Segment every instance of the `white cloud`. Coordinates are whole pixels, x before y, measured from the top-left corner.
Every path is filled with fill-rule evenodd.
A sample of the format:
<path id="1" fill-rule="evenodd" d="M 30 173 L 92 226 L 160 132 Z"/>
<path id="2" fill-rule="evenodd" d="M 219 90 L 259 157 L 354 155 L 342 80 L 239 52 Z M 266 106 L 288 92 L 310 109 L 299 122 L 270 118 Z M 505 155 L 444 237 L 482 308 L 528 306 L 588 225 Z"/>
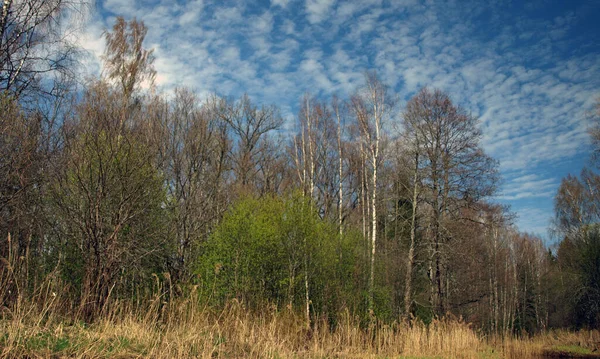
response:
<path id="1" fill-rule="evenodd" d="M 310 23 L 314 24 L 322 22 L 330 16 L 331 10 L 334 4 L 335 4 L 335 0 L 306 0 L 306 5 L 307 17 Z"/>
<path id="2" fill-rule="evenodd" d="M 578 19 L 572 12 L 550 19 L 528 17 L 525 13 L 508 15 L 490 3 L 473 3 L 406 0 L 383 1 L 379 0 L 352 1 L 308 0 L 301 2 L 274 0 L 268 3 L 234 1 L 222 2 L 207 0 L 181 4 L 160 0 L 152 8 L 139 1 L 105 0 L 100 7 L 113 15 L 136 16 L 149 27 L 146 43 L 156 48 L 157 83 L 164 89 L 187 85 L 202 93 L 213 91 L 232 96 L 247 92 L 258 102 L 279 104 L 288 117 L 292 116 L 303 92 L 310 91 L 318 95 L 348 95 L 361 83 L 364 70 L 373 69 L 405 99 L 423 86 L 439 87 L 450 94 L 455 102 L 480 117 L 484 146 L 487 152 L 500 160 L 502 173 L 508 174 L 501 198 L 506 201 L 540 200 L 551 197 L 559 181 L 554 173 L 539 175 L 540 169 L 556 163 L 563 163 L 582 153 L 587 143 L 585 112 L 591 108 L 600 88 L 600 60 L 597 43 L 590 41 L 587 50 L 565 51 Z M 99 68 L 98 56 L 103 52 L 102 28 L 112 25 L 112 17 L 107 17 L 90 23 L 81 36 L 81 44 L 93 54 L 88 63 Z M 541 225 L 523 220 L 521 225 L 539 229 Z M 550 207 L 537 217 L 549 217 Z M 484 15 L 487 27 L 480 26 Z"/>
<path id="3" fill-rule="evenodd" d="M 133 17 L 137 15 L 138 9 L 136 1 L 124 0 L 104 0 L 103 3 L 103 8 L 119 16 L 129 17 Z"/>
<path id="4" fill-rule="evenodd" d="M 187 3 L 181 12 L 178 22 L 179 26 L 185 26 L 194 23 L 198 21 L 203 10 L 204 5 L 203 0 L 195 0 Z"/>
<path id="5" fill-rule="evenodd" d="M 237 7 L 222 7 L 215 9 L 214 15 L 214 19 L 219 23 L 216 25 L 223 26 L 227 26 L 236 25 L 244 21 L 243 13 L 241 9 Z"/>
<path id="6" fill-rule="evenodd" d="M 509 182 L 503 186 L 501 195 L 497 198 L 504 201 L 515 200 L 530 198 L 551 197 L 555 193 L 558 186 L 558 182 L 556 178 L 543 178 L 536 174 L 528 174 L 513 178 L 508 178 Z"/>
<path id="7" fill-rule="evenodd" d="M 289 0 L 271 0 L 271 4 L 277 6 L 281 6 L 279 7 L 286 8 L 288 6 L 289 2 Z"/>

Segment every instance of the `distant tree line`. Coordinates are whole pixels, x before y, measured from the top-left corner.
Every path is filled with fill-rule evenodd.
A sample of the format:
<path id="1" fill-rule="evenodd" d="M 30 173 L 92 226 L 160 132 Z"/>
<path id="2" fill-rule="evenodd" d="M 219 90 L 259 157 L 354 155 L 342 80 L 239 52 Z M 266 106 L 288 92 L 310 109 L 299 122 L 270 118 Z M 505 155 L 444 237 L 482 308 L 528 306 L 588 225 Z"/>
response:
<path id="1" fill-rule="evenodd" d="M 299 111 L 292 134 L 282 132 L 283 120 L 277 106 L 258 105 L 245 95 L 235 100 L 214 95 L 201 99 L 189 89 L 178 88 L 172 97 L 155 91 L 152 52 L 142 46 L 147 27 L 141 22 L 119 18 L 106 36 L 103 77 L 87 80 L 84 88 L 74 88 L 58 62 L 50 61 L 52 81 L 45 77 L 40 58 L 25 50 L 56 38 L 49 23 L 64 11 L 62 2 L 28 2 L 47 16 L 28 19 L 18 15 L 22 1 L 3 4 L 0 67 L 0 297 L 1 306 L 11 306 L 18 296 L 26 296 L 49 275 L 60 276 L 76 316 L 92 322 L 116 300 L 141 301 L 160 289 L 166 301 L 197 290 L 208 305 L 219 306 L 236 299 L 252 311 L 270 305 L 302 314 L 308 327 L 316 318 L 326 318 L 333 326 L 345 310 L 368 323 L 416 318 L 426 322 L 448 315 L 464 318 L 491 333 L 529 333 L 552 327 L 598 327 L 600 316 L 600 233 L 598 228 L 600 176 L 586 168 L 580 177 L 567 177 L 556 194 L 556 232 L 562 239 L 556 252 L 547 249 L 540 238 L 518 232 L 509 209 L 491 202 L 499 184 L 498 163 L 483 151 L 478 120 L 440 90 L 421 89 L 400 109 L 396 95 L 372 72 L 366 72 L 364 84 L 347 99 L 323 99 L 307 94 L 299 100 Z M 73 60 L 72 48 L 56 46 L 51 54 L 66 63 Z M 20 20 L 40 26 L 33 42 L 26 34 L 28 23 L 18 24 Z M 596 125 L 591 138 L 599 141 Z"/>

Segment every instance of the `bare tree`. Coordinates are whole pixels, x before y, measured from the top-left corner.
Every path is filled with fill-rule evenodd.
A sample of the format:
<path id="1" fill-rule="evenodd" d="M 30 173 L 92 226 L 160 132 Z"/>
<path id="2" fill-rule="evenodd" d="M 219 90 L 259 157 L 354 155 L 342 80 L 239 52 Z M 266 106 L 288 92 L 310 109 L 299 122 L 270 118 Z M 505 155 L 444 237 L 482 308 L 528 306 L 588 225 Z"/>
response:
<path id="1" fill-rule="evenodd" d="M 324 108 L 308 94 L 305 94 L 301 106 L 300 114 L 298 118 L 300 125 L 300 135 L 294 139 L 293 157 L 303 195 L 309 199 L 309 203 L 314 203 L 316 194 L 315 191 L 316 173 L 319 169 L 317 167 L 318 163 L 316 151 L 320 141 L 318 139 L 318 128 L 323 118 L 324 113 Z M 310 304 L 308 266 L 309 266 L 307 253 L 305 253 L 303 260 L 305 301 L 304 308 L 307 326 L 310 326 Z M 303 246 L 307 249 L 307 237 L 303 238 Z"/>
<path id="2" fill-rule="evenodd" d="M 319 210 L 321 217 L 334 219 L 337 205 L 335 201 L 339 194 L 339 156 L 342 143 L 338 130 L 342 130 L 334 122 L 342 117 L 338 104 L 332 109 L 327 103 L 318 101 L 307 93 L 301 103 L 301 110 L 298 118 L 299 132 L 293 139 L 293 144 L 290 149 L 298 181 L 305 194 L 310 197 Z"/>
<path id="3" fill-rule="evenodd" d="M 446 313 L 445 298 L 449 289 L 444 280 L 444 247 L 452 235 L 446 227 L 445 222 L 450 217 L 459 218 L 460 209 L 494 193 L 497 181 L 497 163 L 483 152 L 479 144 L 481 133 L 477 126 L 477 119 L 467 113 L 461 108 L 453 105 L 448 95 L 438 90 L 431 92 L 424 88 L 408 102 L 404 115 L 406 132 L 417 138 L 421 148 L 420 163 L 424 172 L 424 183 L 428 191 L 427 201 L 431 209 L 430 223 L 431 233 L 431 253 L 432 263 L 430 277 L 433 285 L 432 302 L 438 315 Z"/>
<path id="4" fill-rule="evenodd" d="M 409 152 L 413 156 L 412 169 L 412 181 L 411 185 L 412 189 L 410 226 L 410 233 L 405 279 L 404 306 L 404 315 L 407 320 L 411 314 L 412 296 L 413 287 L 412 289 L 413 272 L 415 260 L 415 253 L 417 229 L 417 221 L 419 197 L 421 192 L 421 181 L 419 168 L 420 145 L 418 137 L 413 137 Z"/>
<path id="5" fill-rule="evenodd" d="M 6 91 L 20 97 L 27 92 L 38 96 L 50 93 L 41 82 L 42 76 L 59 75 L 73 77 L 74 60 L 77 50 L 68 40 L 63 25 L 64 15 L 69 11 L 71 16 L 81 9 L 82 3 L 78 1 L 54 0 L 3 0 L 0 10 L 0 91 Z"/>
<path id="6" fill-rule="evenodd" d="M 164 200 L 161 178 L 153 165 L 153 153 L 149 151 L 140 134 L 130 131 L 123 132 L 119 127 L 121 115 L 120 94 L 110 89 L 106 84 L 98 83 L 86 92 L 85 98 L 78 107 L 74 118 L 66 127 L 71 129 L 65 132 L 65 146 L 60 160 L 55 162 L 55 181 L 51 191 L 56 207 L 57 216 L 61 218 L 59 231 L 66 237 L 68 252 L 73 261 L 80 261 L 81 278 L 80 309 L 85 318 L 90 320 L 104 310 L 113 291 L 126 288 L 126 281 L 139 282 L 140 276 L 145 276 L 144 270 L 161 270 L 148 265 L 155 262 L 159 267 L 164 261 L 163 229 L 161 207 Z"/>
<path id="7" fill-rule="evenodd" d="M 158 166 L 164 174 L 165 187 L 167 191 L 167 202 L 172 215 L 172 232 L 176 242 L 176 259 L 173 265 L 173 280 L 185 282 L 189 277 L 191 266 L 201 243 L 206 239 L 211 229 L 220 217 L 226 206 L 222 205 L 225 190 L 226 174 L 228 167 L 227 156 L 229 141 L 225 125 L 218 116 L 212 112 L 214 107 L 207 103 L 200 107 L 200 101 L 194 93 L 185 89 L 177 89 L 172 104 L 164 102 L 165 111 L 155 111 L 153 118 L 159 128 L 156 140 L 158 147 Z"/>
<path id="8" fill-rule="evenodd" d="M 344 127 L 343 118 L 344 109 L 338 98 L 335 96 L 332 102 L 332 107 L 335 114 L 335 118 L 337 119 L 337 132 L 338 178 L 338 204 L 337 208 L 339 233 L 340 241 L 343 236 L 343 222 L 344 200 L 344 194 L 343 190 L 344 186 L 344 144 L 343 137 Z"/>
<path id="9" fill-rule="evenodd" d="M 143 113 L 147 109 L 141 98 L 133 107 L 129 99 L 145 78 L 153 74 L 149 52 L 141 46 L 146 31 L 143 23 L 132 21 L 128 33 L 123 19 L 119 17 L 113 33 L 107 33 L 108 46 L 104 58 L 109 78 L 118 78 L 119 87 L 115 89 L 106 82 L 100 81 L 91 83 L 70 119 L 63 122 L 63 144 L 61 156 L 54 164 L 54 181 L 51 192 L 59 219 L 58 230 L 67 240 L 68 253 L 74 262 L 81 260 L 80 310 L 86 319 L 92 319 L 106 307 L 113 292 L 126 288 L 125 283 L 129 280 L 134 283 L 147 274 L 146 270 L 162 272 L 166 259 L 167 245 L 164 241 L 162 207 L 165 201 L 161 177 L 155 166 L 156 146 L 152 147 L 150 126 L 143 126 L 141 121 L 135 119 L 150 117 Z M 126 118 L 131 121 L 125 126 Z"/>
<path id="10" fill-rule="evenodd" d="M 6 304 L 16 296 L 24 293 L 18 293 L 18 288 L 26 289 L 27 274 L 31 251 L 37 247 L 33 244 L 40 241 L 40 226 L 43 221 L 43 202 L 42 195 L 45 185 L 43 169 L 43 163 L 45 156 L 42 144 L 43 132 L 40 114 L 28 114 L 22 110 L 15 99 L 0 93 L 0 271 L 11 269 L 13 275 L 8 282 L 0 283 L 4 288 L 0 292 L 0 303 Z M 9 259 L 11 253 L 13 258 L 25 259 L 10 264 L 3 259 Z M 4 298 L 10 291 L 13 295 Z M 16 275 L 17 272 L 24 276 Z M 36 269 L 32 266 L 31 271 Z"/>
<path id="11" fill-rule="evenodd" d="M 377 212 L 378 172 L 381 161 L 381 149 L 383 137 L 382 129 L 385 122 L 391 115 L 393 104 L 387 91 L 387 87 L 381 82 L 375 73 L 366 73 L 365 78 L 366 82 L 365 87 L 352 98 L 352 107 L 361 135 L 361 145 L 366 156 L 367 162 L 370 167 L 370 189 L 371 239 L 369 286 L 369 299 L 368 308 L 369 316 L 373 321 L 374 317 L 374 292 L 375 270 L 375 262 L 377 239 Z"/>
<path id="12" fill-rule="evenodd" d="M 600 221 L 600 176 L 594 173 L 589 168 L 583 168 L 580 178 L 570 175 L 563 179 L 556 195 L 554 203 L 555 208 L 554 231 L 559 235 L 566 237 L 573 236 L 589 225 Z"/>
<path id="13" fill-rule="evenodd" d="M 239 101 L 235 102 L 222 99 L 213 99 L 212 102 L 216 114 L 227 124 L 233 136 L 232 138 L 233 144 L 230 148 L 230 155 L 236 182 L 242 190 L 249 190 L 254 183 L 256 176 L 259 171 L 258 163 L 263 150 L 266 148 L 260 146 L 261 142 L 268 133 L 279 128 L 283 122 L 278 110 L 275 106 L 264 106 L 259 108 L 252 103 L 248 95 L 243 95 Z"/>
<path id="14" fill-rule="evenodd" d="M 257 165 L 258 169 L 256 184 L 259 195 L 274 194 L 282 194 L 285 189 L 286 181 L 286 174 L 290 165 L 287 161 L 287 157 L 285 151 L 285 138 L 281 135 L 267 135 L 260 141 L 259 148 L 259 152 L 263 155 L 258 157 L 258 161 Z"/>

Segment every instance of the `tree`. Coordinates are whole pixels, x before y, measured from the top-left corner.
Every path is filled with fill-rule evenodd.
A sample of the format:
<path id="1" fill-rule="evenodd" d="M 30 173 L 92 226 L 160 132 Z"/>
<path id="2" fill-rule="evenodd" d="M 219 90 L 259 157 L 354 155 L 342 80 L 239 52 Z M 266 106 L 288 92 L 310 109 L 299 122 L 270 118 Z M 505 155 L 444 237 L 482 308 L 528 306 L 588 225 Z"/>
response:
<path id="1" fill-rule="evenodd" d="M 43 221 L 43 193 L 45 186 L 45 182 L 43 178 L 43 166 L 44 154 L 40 143 L 43 136 L 41 121 L 41 116 L 34 114 L 27 114 L 18 103 L 16 99 L 3 92 L 0 96 L 0 259 L 9 258 L 11 253 L 14 258 L 23 258 L 27 257 L 27 261 L 19 261 L 10 264 L 15 272 L 27 273 L 28 269 L 30 251 L 34 251 L 39 247 L 40 233 Z M 6 303 L 2 295 L 9 291 L 18 295 L 15 285 L 20 284 L 20 288 L 26 288 L 25 283 L 30 279 L 26 275 L 13 277 L 9 284 L 3 283 L 4 288 L 0 293 L 0 303 Z M 0 260 L 0 271 L 10 266 L 4 260 Z M 32 271 L 42 269 L 38 266 L 32 266 Z M 20 281 L 16 284 L 12 279 Z"/>
<path id="2" fill-rule="evenodd" d="M 554 230 L 560 235 L 567 237 L 575 235 L 590 225 L 600 221 L 600 177 L 587 168 L 583 168 L 580 178 L 570 175 L 563 179 L 555 197 L 555 211 Z"/>
<path id="3" fill-rule="evenodd" d="M 404 155 L 410 159 L 404 163 L 409 167 L 412 174 L 412 180 L 410 186 L 412 190 L 412 195 L 410 199 L 411 208 L 410 219 L 410 229 L 409 242 L 407 254 L 404 295 L 404 313 L 405 319 L 408 319 L 411 313 L 413 284 L 413 272 L 415 264 L 415 255 L 417 240 L 417 226 L 418 210 L 421 192 L 421 187 L 420 158 L 421 148 L 418 136 L 407 138 L 405 142 L 400 145 L 404 145 L 407 153 L 398 153 L 399 157 Z"/>
<path id="4" fill-rule="evenodd" d="M 166 258 L 166 247 L 162 233 L 164 216 L 161 207 L 165 201 L 161 177 L 153 166 L 152 153 L 137 134 L 130 131 L 124 133 L 119 130 L 120 114 L 120 96 L 103 83 L 98 83 L 87 91 L 84 99 L 77 109 L 76 116 L 67 135 L 61 161 L 57 161 L 54 175 L 56 180 L 52 189 L 52 195 L 59 220 L 59 229 L 66 241 L 67 255 L 72 256 L 66 268 L 76 287 L 80 288 L 80 309 L 85 319 L 92 320 L 105 309 L 111 296 L 128 287 L 124 284 L 129 280 L 138 284 L 148 280 L 151 273 L 162 273 Z"/>
<path id="5" fill-rule="evenodd" d="M 514 329 L 520 332 L 532 333 L 545 329 L 546 325 L 546 317 L 545 302 L 543 296 L 542 277 L 547 267 L 547 252 L 540 238 L 534 237 L 526 234 L 515 237 L 514 247 L 517 258 L 516 269 L 518 291 L 516 301 L 514 321 Z"/>
<path id="6" fill-rule="evenodd" d="M 338 220 L 339 234 L 341 239 L 343 235 L 343 214 L 344 198 L 343 194 L 344 170 L 344 160 L 343 141 L 342 137 L 343 135 L 343 131 L 342 114 L 343 108 L 338 99 L 334 97 L 332 104 L 333 109 L 337 120 L 337 139 L 338 161 L 338 204 L 337 208 Z"/>
<path id="7" fill-rule="evenodd" d="M 284 197 L 264 196 L 260 198 L 243 198 L 232 205 L 205 245 L 202 256 L 198 260 L 197 274 L 201 281 L 201 287 L 207 297 L 218 303 L 223 304 L 234 298 L 242 302 L 252 310 L 262 310 L 267 303 L 305 312 L 305 273 L 308 272 L 311 312 L 315 317 L 326 316 L 334 321 L 346 301 L 354 303 L 356 288 L 352 281 L 346 280 L 354 272 L 356 236 L 345 236 L 343 240 L 344 262 L 336 261 L 339 240 L 336 226 L 319 218 L 317 211 L 308 198 L 299 193 Z M 334 274 L 341 270 L 345 276 L 338 280 Z"/>
<path id="8" fill-rule="evenodd" d="M 117 83 L 121 90 L 126 101 L 129 101 L 134 92 L 146 82 L 152 86 L 156 72 L 153 67 L 153 50 L 148 50 L 143 47 L 143 42 L 147 33 L 147 28 L 142 20 L 138 22 L 135 18 L 127 23 L 122 16 L 117 18 L 111 32 L 105 32 L 106 43 L 105 54 L 103 55 L 104 67 L 108 79 L 113 80 Z"/>
<path id="9" fill-rule="evenodd" d="M 278 110 L 275 106 L 263 107 L 259 108 L 252 103 L 248 95 L 243 95 L 239 101 L 235 102 L 215 98 L 211 100 L 215 113 L 227 124 L 232 136 L 233 144 L 230 148 L 229 156 L 231 160 L 235 179 L 240 189 L 247 190 L 253 185 L 257 174 L 260 170 L 258 166 L 263 152 L 269 146 L 261 146 L 262 141 L 267 141 L 268 133 L 279 128 L 283 122 Z"/>
<path id="10" fill-rule="evenodd" d="M 375 73 L 366 73 L 365 78 L 366 83 L 365 87 L 352 98 L 352 107 L 361 135 L 360 142 L 366 156 L 368 164 L 371 170 L 370 179 L 371 181 L 370 186 L 371 242 L 368 307 L 369 315 L 372 321 L 374 318 L 374 300 L 375 262 L 377 239 L 377 214 L 378 170 L 381 162 L 382 128 L 386 120 L 390 117 L 393 104 L 387 91 L 387 87 L 381 82 Z"/>
<path id="11" fill-rule="evenodd" d="M 576 279 L 573 293 L 573 319 L 576 327 L 598 328 L 600 325 L 600 232 L 597 223 L 587 231 L 579 234 L 570 244 L 571 248 L 561 247 L 563 257 L 569 249 L 574 253 L 570 253 L 564 264 L 567 269 L 576 275 Z"/>
<path id="12" fill-rule="evenodd" d="M 283 294 L 290 290 L 283 284 L 286 278 L 285 268 L 290 268 L 290 277 L 294 274 L 295 263 L 288 267 L 285 262 L 281 240 L 281 215 L 284 211 L 282 201 L 267 197 L 262 199 L 242 199 L 227 211 L 222 221 L 204 247 L 204 253 L 198 262 L 198 272 L 205 290 L 219 302 L 224 304 L 227 300 L 235 298 L 256 309 L 269 300 L 277 302 L 282 299 Z M 292 261 L 295 256 L 291 254 Z"/>
<path id="13" fill-rule="evenodd" d="M 66 240 L 66 255 L 71 256 L 65 273 L 80 290 L 80 311 L 86 320 L 92 320 L 107 307 L 110 297 L 127 288 L 124 284 L 128 281 L 142 283 L 153 273 L 163 273 L 170 250 L 163 234 L 164 224 L 163 208 L 165 201 L 162 178 L 155 166 L 156 151 L 152 151 L 148 130 L 138 121 L 130 121 L 129 126 L 125 126 L 125 121 L 143 118 L 144 104 L 141 99 L 134 104 L 130 102 L 131 96 L 145 78 L 153 76 L 150 53 L 141 46 L 147 28 L 134 20 L 129 24 L 129 33 L 123 18 L 118 18 L 112 33 L 106 34 L 108 44 L 104 58 L 109 78 L 119 80 L 117 89 L 100 80 L 90 85 L 76 109 L 73 118 L 63 124 L 64 143 L 60 160 L 55 163 L 55 179 L 52 195 L 58 217 L 57 228 Z"/>
<path id="14" fill-rule="evenodd" d="M 41 80 L 43 76 L 51 75 L 73 77 L 74 56 L 78 50 L 69 43 L 62 27 L 64 14 L 80 6 L 79 1 L 49 0 L 25 0 L 21 1 L 4 0 L 0 9 L 0 92 L 5 91 L 19 98 L 28 93 L 32 96 L 31 100 L 39 100 L 35 97 L 51 94 L 52 90 L 47 90 Z"/>
<path id="15" fill-rule="evenodd" d="M 447 229 L 446 221 L 450 218 L 458 219 L 460 209 L 494 193 L 497 181 L 497 163 L 483 152 L 479 144 L 481 133 L 477 126 L 477 119 L 453 104 L 448 95 L 436 89 L 432 92 L 424 88 L 408 102 L 404 115 L 406 132 L 413 138 L 417 138 L 421 149 L 420 165 L 424 174 L 423 183 L 429 193 L 424 199 L 430 207 L 429 223 L 431 240 L 431 254 L 430 277 L 432 281 L 432 303 L 438 315 L 446 313 L 445 298 L 451 288 L 445 288 L 444 273 L 445 261 L 444 248 L 452 235 Z"/>
<path id="16" fill-rule="evenodd" d="M 77 50 L 68 40 L 67 32 L 72 30 L 81 2 L 56 0 L 4 0 L 0 4 L 0 257 L 5 258 L 9 247 L 14 246 L 13 254 L 20 258 L 14 269 L 24 274 L 20 281 L 31 283 L 46 271 L 45 260 L 49 258 L 47 244 L 52 238 L 48 231 L 47 220 L 48 208 L 45 204 L 45 195 L 50 179 L 46 172 L 55 150 L 57 129 L 68 106 L 65 101 L 75 76 Z M 7 242 L 8 232 L 13 244 Z"/>
<path id="17" fill-rule="evenodd" d="M 600 323 L 600 285 L 600 237 L 598 227 L 600 220 L 600 176 L 589 168 L 584 166 L 579 177 L 569 175 L 563 179 L 555 197 L 554 203 L 555 215 L 553 226 L 554 233 L 561 239 L 557 254 L 557 263 L 559 267 L 561 278 L 569 278 L 568 283 L 563 286 L 563 294 L 558 296 L 565 299 L 570 308 L 570 314 L 571 324 L 577 327 L 584 327 L 597 328 Z M 596 102 L 595 111 L 592 115 L 593 124 L 588 131 L 592 141 L 592 165 L 597 166 L 600 146 L 600 102 Z"/>
<path id="18" fill-rule="evenodd" d="M 255 184 L 257 193 L 262 196 L 264 195 L 283 194 L 286 190 L 286 186 L 289 185 L 289 179 L 285 176 L 289 171 L 289 167 L 291 164 L 286 161 L 287 157 L 285 151 L 285 137 L 280 134 L 268 136 L 265 140 L 261 141 L 259 152 L 263 155 L 258 158 L 257 168 L 258 168 Z"/>
<path id="19" fill-rule="evenodd" d="M 226 130 L 226 126 L 214 112 L 212 106 L 207 103 L 202 105 L 195 94 L 185 89 L 177 89 L 171 103 L 161 99 L 155 99 L 148 122 L 155 137 L 153 141 L 157 149 L 157 167 L 164 175 L 167 198 L 166 205 L 171 214 L 171 232 L 175 242 L 176 254 L 172 264 L 172 278 L 177 282 L 186 282 L 193 269 L 192 265 L 203 243 L 225 210 L 226 176 L 229 165 L 227 154 L 229 150 L 229 138 Z"/>
<path id="20" fill-rule="evenodd" d="M 594 173 L 588 168 L 583 168 L 580 178 L 570 175 L 563 179 L 555 197 L 555 209 L 554 232 L 563 238 L 557 252 L 559 265 L 563 275 L 571 279 L 568 284 L 563 287 L 564 295 L 570 308 L 571 323 L 577 327 L 584 327 L 596 328 L 600 323 L 600 308 L 597 304 L 600 300 L 600 288 L 598 284 L 600 280 L 600 237 L 597 224 L 600 223 L 600 198 L 598 192 L 600 188 L 600 176 Z"/>

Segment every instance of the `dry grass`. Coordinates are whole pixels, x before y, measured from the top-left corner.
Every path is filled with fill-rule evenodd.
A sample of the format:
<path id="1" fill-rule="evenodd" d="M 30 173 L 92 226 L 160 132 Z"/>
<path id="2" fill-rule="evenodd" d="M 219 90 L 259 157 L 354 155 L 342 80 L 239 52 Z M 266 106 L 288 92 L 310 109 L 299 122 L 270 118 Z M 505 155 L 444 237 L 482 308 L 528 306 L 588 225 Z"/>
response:
<path id="1" fill-rule="evenodd" d="M 535 358 L 545 349 L 560 345 L 570 345 L 592 349 L 600 343 L 600 333 L 596 331 L 573 333 L 565 331 L 552 332 L 529 339 L 484 338 L 464 322 L 454 319 L 435 321 L 429 325 L 416 321 L 389 325 L 379 324 L 370 329 L 361 329 L 358 318 L 344 312 L 336 328 L 329 328 L 325 320 L 317 321 L 309 330 L 302 317 L 287 310 L 278 310 L 274 307 L 267 307 L 259 313 L 252 313 L 239 302 L 233 301 L 222 310 L 215 311 L 200 305 L 201 301 L 193 294 L 184 299 L 166 302 L 159 295 L 149 302 L 137 303 L 114 301 L 96 322 L 89 325 L 75 319 L 77 314 L 69 300 L 61 297 L 60 285 L 51 275 L 48 281 L 26 299 L 24 295 L 18 295 L 15 303 L 9 308 L 2 308 L 0 315 L 0 358 L 243 358 L 389 358 L 393 357 L 462 358 Z"/>
<path id="2" fill-rule="evenodd" d="M 482 342 L 467 324 L 456 321 L 439 321 L 427 326 L 417 322 L 411 324 L 379 325 L 371 330 L 360 330 L 356 320 L 346 313 L 342 324 L 332 331 L 324 322 L 317 323 L 309 331 L 300 316 L 287 312 L 280 312 L 271 307 L 259 314 L 251 314 L 240 304 L 234 301 L 219 313 L 196 307 L 197 300 L 191 299 L 167 307 L 154 305 L 144 312 L 123 304 L 113 303 L 114 310 L 102 319 L 89 326 L 41 311 L 36 305 L 21 303 L 23 310 L 7 315 L 0 322 L 0 333 L 6 333 L 0 339 L 0 358 L 26 357 L 127 358 L 141 357 L 164 358 L 315 358 L 335 357 L 354 358 L 412 356 L 431 356 L 465 358 L 476 357 Z"/>
<path id="3" fill-rule="evenodd" d="M 300 316 L 285 310 L 280 312 L 271 306 L 260 313 L 251 313 L 235 300 L 219 312 L 199 306 L 200 301 L 192 295 L 185 300 L 164 303 L 159 296 L 145 305 L 114 301 L 101 319 L 90 325 L 74 320 L 75 316 L 65 311 L 67 301 L 54 293 L 50 285 L 29 301 L 19 300 L 11 311 L 4 307 L 0 324 L 0 358 L 45 358 L 50 357 L 93 358 L 373 358 L 409 357 L 450 358 L 539 358 L 544 349 L 568 345 L 592 349 L 600 343 L 599 331 L 577 332 L 557 331 L 527 339 L 507 338 L 484 338 L 467 324 L 458 320 L 435 321 L 428 326 L 418 321 L 388 325 L 379 324 L 369 330 L 361 329 L 357 319 L 345 312 L 336 329 L 329 328 L 325 321 L 319 321 L 309 330 Z"/>
<path id="4" fill-rule="evenodd" d="M 316 323 L 309 331 L 300 316 L 268 307 L 261 313 L 252 314 L 239 303 L 231 302 L 223 311 L 215 312 L 198 306 L 196 297 L 169 305 L 156 300 L 145 309 L 119 302 L 112 303 L 112 310 L 91 326 L 75 321 L 71 317 L 57 315 L 59 300 L 49 295 L 48 305 L 44 308 L 32 303 L 20 302 L 13 311 L 5 310 L 0 325 L 0 358 L 35 358 L 58 357 L 86 358 L 349 358 L 428 357 L 453 358 L 537 358 L 544 349 L 562 345 L 572 345 L 591 349 L 600 343 L 599 331 L 573 333 L 565 331 L 552 332 L 529 339 L 484 339 L 465 323 L 455 320 L 436 321 L 427 326 L 419 322 L 389 325 L 378 325 L 371 330 L 360 329 L 356 319 L 345 313 L 339 326 L 332 330 L 323 321 Z"/>
<path id="5" fill-rule="evenodd" d="M 495 340 L 492 345 L 497 347 L 509 358 L 518 358 L 539 357 L 546 353 L 567 351 L 574 355 L 580 353 L 592 352 L 597 354 L 600 349 L 600 331 L 596 330 L 588 331 L 584 330 L 575 332 L 564 330 L 554 330 L 529 338 L 518 338 L 510 337 L 503 340 Z"/>

